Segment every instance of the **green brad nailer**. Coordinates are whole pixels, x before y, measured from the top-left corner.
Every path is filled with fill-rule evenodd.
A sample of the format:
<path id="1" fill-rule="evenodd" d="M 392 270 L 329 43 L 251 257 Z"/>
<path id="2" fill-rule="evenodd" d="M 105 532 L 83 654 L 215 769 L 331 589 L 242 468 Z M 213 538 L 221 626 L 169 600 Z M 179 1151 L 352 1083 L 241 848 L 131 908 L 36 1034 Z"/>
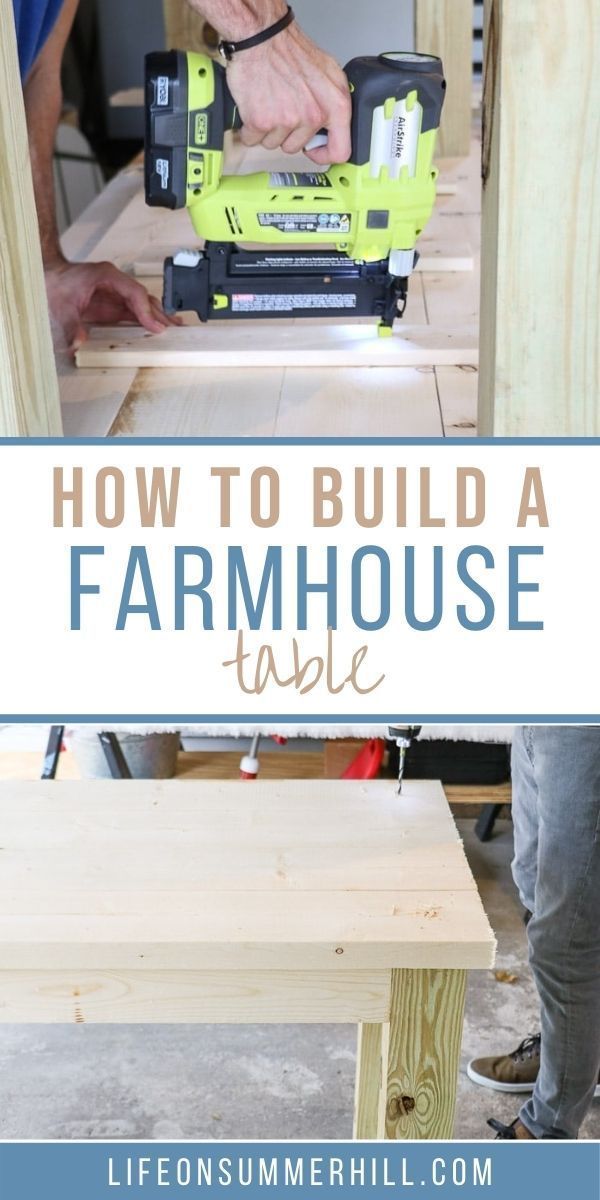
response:
<path id="1" fill-rule="evenodd" d="M 224 133 L 241 125 L 223 67 L 204 54 L 169 51 L 146 56 L 146 133 L 145 184 L 147 204 L 174 209 L 187 206 L 197 235 L 205 242 L 202 250 L 183 250 L 165 262 L 163 306 L 168 313 L 195 311 L 201 320 L 314 316 L 380 317 L 380 333 L 388 334 L 405 309 L 409 277 L 418 258 L 415 247 L 434 207 L 437 175 L 433 157 L 446 86 L 439 57 L 401 52 L 355 58 L 346 68 L 352 98 L 351 159 L 328 170 L 276 171 L 245 175 L 223 175 Z"/>

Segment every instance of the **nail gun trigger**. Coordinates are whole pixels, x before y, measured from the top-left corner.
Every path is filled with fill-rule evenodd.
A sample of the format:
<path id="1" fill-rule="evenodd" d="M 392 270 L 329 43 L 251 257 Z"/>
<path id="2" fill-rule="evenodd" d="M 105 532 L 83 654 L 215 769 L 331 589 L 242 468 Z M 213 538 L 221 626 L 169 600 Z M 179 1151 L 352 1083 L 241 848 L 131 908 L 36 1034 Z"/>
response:
<path id="1" fill-rule="evenodd" d="M 304 148 L 305 153 L 322 147 L 328 144 L 329 136 L 327 130 L 321 130 L 312 137 L 307 143 Z"/>

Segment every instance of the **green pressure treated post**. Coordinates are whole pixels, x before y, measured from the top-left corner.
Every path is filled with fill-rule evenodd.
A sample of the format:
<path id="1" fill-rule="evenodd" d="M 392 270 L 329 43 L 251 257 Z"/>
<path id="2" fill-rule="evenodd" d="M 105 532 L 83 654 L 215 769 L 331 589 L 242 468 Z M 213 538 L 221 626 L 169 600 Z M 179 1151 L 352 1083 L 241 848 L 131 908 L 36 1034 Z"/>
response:
<path id="1" fill-rule="evenodd" d="M 0 174 L 0 378 L 0 436 L 61 436 L 62 430 L 58 386 L 46 299 L 42 261 L 28 149 L 27 133 L 11 0 L 0 0 L 0 160 L 4 164 Z"/>

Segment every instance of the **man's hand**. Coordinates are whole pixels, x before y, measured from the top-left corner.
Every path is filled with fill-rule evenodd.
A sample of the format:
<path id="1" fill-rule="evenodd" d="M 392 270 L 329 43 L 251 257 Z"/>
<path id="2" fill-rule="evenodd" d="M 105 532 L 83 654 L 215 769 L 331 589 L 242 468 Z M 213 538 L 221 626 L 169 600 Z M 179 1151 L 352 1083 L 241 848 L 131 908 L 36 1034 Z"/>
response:
<path id="1" fill-rule="evenodd" d="M 55 341 L 73 353 L 88 337 L 86 324 L 117 324 L 124 321 L 138 323 L 152 333 L 161 333 L 168 325 L 180 323 L 177 318 L 170 319 L 163 311 L 159 301 L 148 293 L 144 287 L 108 262 L 76 264 L 61 262 L 45 270 L 46 288 Z"/>
<path id="2" fill-rule="evenodd" d="M 310 151 L 308 156 L 319 165 L 345 162 L 351 154 L 351 101 L 347 79 L 338 64 L 305 35 L 295 20 L 288 28 L 261 45 L 239 53 L 227 67 L 228 82 L 243 121 L 241 140 L 248 146 L 261 144 L 270 149 L 280 148 L 291 154 L 302 151 L 316 133 L 323 129 L 328 131 L 328 144 Z M 277 22 L 287 11 L 286 0 L 189 0 L 190 5 L 198 11 L 228 40 L 235 42 L 248 38 Z"/>
<path id="3" fill-rule="evenodd" d="M 261 144 L 270 149 L 280 148 L 291 155 L 302 151 L 317 132 L 325 128 L 329 134 L 327 144 L 308 152 L 308 157 L 318 165 L 346 162 L 351 152 L 351 99 L 346 76 L 334 59 L 319 49 L 295 24 L 263 45 L 239 53 L 227 67 L 228 84 L 239 109 L 243 124 L 241 139 L 247 147 Z"/>

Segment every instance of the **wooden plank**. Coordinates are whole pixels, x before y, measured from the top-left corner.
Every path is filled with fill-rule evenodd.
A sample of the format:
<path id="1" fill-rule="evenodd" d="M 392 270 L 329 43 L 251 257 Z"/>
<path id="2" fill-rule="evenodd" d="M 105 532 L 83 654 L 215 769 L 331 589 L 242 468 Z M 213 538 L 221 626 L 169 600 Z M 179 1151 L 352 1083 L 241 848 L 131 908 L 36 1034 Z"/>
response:
<path id="1" fill-rule="evenodd" d="M 375 371 L 369 368 L 325 368 L 318 370 L 286 370 L 281 391 L 275 428 L 275 436 L 368 436 L 375 430 L 383 431 L 388 436 L 443 436 L 443 429 L 433 368 L 382 367 Z"/>
<path id="2" fill-rule="evenodd" d="M 479 298 L 480 286 L 478 268 L 472 272 L 454 275 L 432 274 L 422 276 L 428 320 L 433 326 L 448 327 L 453 323 L 465 327 L 470 327 L 479 321 Z"/>
<path id="3" fill-rule="evenodd" d="M 108 435 L 122 408 L 124 401 L 136 378 L 135 368 L 125 368 L 117 371 L 104 369 L 78 370 L 71 361 L 61 360 L 59 364 L 59 381 L 64 433 L 68 437 L 104 436 Z"/>
<path id="4" fill-rule="evenodd" d="M 434 219 L 437 226 L 467 232 L 474 249 L 473 272 L 460 275 L 429 274 L 423 277 L 425 301 L 429 321 L 435 325 L 449 325 L 453 320 L 466 324 L 478 321 L 480 284 L 479 267 L 479 215 L 480 203 L 479 154 L 476 146 L 472 145 L 470 159 L 462 160 L 457 170 L 459 192 L 456 203 L 439 210 Z M 470 366 L 436 367 L 435 374 L 439 405 L 445 436 L 475 436 L 477 431 L 478 376 L 476 367 Z"/>
<path id="5" fill-rule="evenodd" d="M 499 804 L 510 805 L 512 801 L 512 791 L 510 781 L 499 784 L 445 784 L 444 789 L 448 802 L 452 805 L 470 805 Z"/>
<path id="6" fill-rule="evenodd" d="M 241 740 L 238 749 L 225 751 L 208 749 L 200 751 L 184 751 L 179 753 L 176 778 L 182 781 L 198 779 L 213 780 L 239 780 L 240 758 L 248 743 Z M 304 750 L 291 750 L 287 747 L 276 751 L 260 751 L 260 779 L 322 779 L 324 775 L 324 760 L 322 751 Z M 0 780 L 36 781 L 40 779 L 43 755 L 32 751 L 0 751 Z M 81 776 L 74 754 L 68 750 L 60 754 L 57 778 L 64 780 L 79 780 Z"/>
<path id="7" fill-rule="evenodd" d="M 92 256 L 95 247 L 120 218 L 121 214 L 127 209 L 132 200 L 142 194 L 143 166 L 132 165 L 117 174 L 73 224 L 61 235 L 61 247 L 64 254 L 70 261 L 84 261 Z"/>
<path id="8" fill-rule="evenodd" d="M 446 163 L 445 170 L 456 178 L 458 189 L 456 199 L 439 207 L 434 217 L 434 235 L 441 237 L 443 228 L 467 235 L 474 250 L 473 272 L 460 275 L 429 274 L 423 277 L 425 301 L 429 321 L 434 325 L 449 325 L 453 320 L 465 324 L 478 321 L 480 284 L 479 269 L 479 213 L 481 205 L 480 158 L 480 147 L 473 140 L 469 158 Z M 478 377 L 477 370 L 474 366 L 435 367 L 435 376 L 439 405 L 445 436 L 475 436 L 477 431 L 477 411 Z"/>
<path id="9" fill-rule="evenodd" d="M 58 388 L 46 300 L 42 260 L 29 157 L 28 140 L 17 54 L 13 8 L 10 0 L 0 0 L 0 27 L 3 32 L 0 41 L 0 155 L 3 165 L 0 175 L 0 386 L 0 436 L 60 436 L 62 432 Z"/>
<path id="10" fill-rule="evenodd" d="M 201 892 L 224 893 L 231 891 L 235 874 L 236 891 L 258 895 L 316 891 L 338 893 L 350 882 L 353 892 L 365 892 L 367 896 L 380 891 L 415 896 L 422 890 L 428 894 L 421 915 L 427 920 L 438 921 L 437 902 L 431 902 L 431 894 L 442 899 L 445 913 L 451 913 L 455 894 L 473 890 L 466 882 L 462 855 L 454 853 L 453 844 L 440 838 L 419 844 L 414 834 L 406 833 L 407 847 L 398 847 L 393 828 L 389 828 L 389 852 L 377 851 L 382 832 L 365 839 L 362 859 L 353 838 L 340 831 L 338 843 L 329 833 L 318 846 L 313 838 L 303 837 L 299 825 L 289 829 L 289 848 L 266 828 L 263 839 L 252 837 L 252 829 L 246 829 L 249 844 L 248 861 L 241 859 L 233 869 L 231 861 L 240 848 L 235 844 L 229 857 L 227 843 L 208 826 L 205 843 L 199 834 L 187 832 L 190 855 L 182 864 L 176 884 L 171 878 L 178 839 L 165 827 L 165 864 L 147 866 L 141 861 L 127 870 L 128 857 L 135 853 L 135 830 L 116 839 L 112 831 L 98 832 L 99 850 L 106 858 L 104 886 L 107 893 L 127 897 L 128 912 L 140 913 L 136 898 L 139 892 L 145 904 L 152 905 L 153 885 L 160 893 L 173 893 L 173 912 L 179 907 L 194 914 L 199 883 Z M 50 895 L 55 888 L 66 904 L 72 893 L 82 894 L 90 912 L 105 912 L 97 897 L 97 877 L 86 868 L 91 858 L 97 871 L 97 858 L 86 853 L 85 838 L 77 835 L 54 845 L 51 863 L 39 890 Z M 7 844 L 3 856 L 3 888 L 9 885 L 20 895 L 22 871 L 33 871 L 51 834 L 46 830 L 37 834 L 31 852 L 13 851 L 11 842 L 14 832 L 8 824 L 2 836 Z M 69 858 L 76 853 L 79 859 L 69 873 Z M 68 892 L 61 883 L 66 871 L 70 880 Z M 20 899 L 15 903 L 18 916 Z"/>
<path id="11" fill-rule="evenodd" d="M 321 751 L 304 750 L 296 751 L 285 748 L 278 751 L 260 751 L 260 780 L 305 779 L 323 779 L 323 755 Z M 238 780 L 243 742 L 238 750 L 217 752 L 207 750 L 200 752 L 184 752 L 179 755 L 177 777 L 182 780 L 211 779 Z"/>
<path id="12" fill-rule="evenodd" d="M 328 829 L 319 845 L 313 835 L 302 838 L 301 822 L 306 820 L 306 810 L 301 810 L 297 822 L 286 822 L 290 844 L 285 849 L 274 830 L 280 822 L 272 821 L 261 836 L 245 824 L 244 833 L 248 841 L 248 860 L 241 859 L 238 839 L 234 840 L 229 864 L 226 843 L 215 829 L 219 818 L 212 815 L 204 843 L 188 821 L 185 828 L 191 855 L 181 863 L 178 881 L 171 878 L 177 838 L 163 825 L 165 865 L 135 863 L 127 873 L 127 859 L 134 851 L 134 830 L 125 829 L 117 840 L 110 829 L 104 830 L 95 822 L 81 822 L 91 835 L 97 828 L 98 848 L 107 858 L 105 885 L 108 892 L 149 893 L 154 882 L 160 891 L 196 895 L 196 882 L 202 879 L 202 890 L 227 893 L 236 882 L 244 892 L 327 892 L 336 892 L 351 884 L 356 893 L 380 890 L 415 893 L 422 889 L 454 894 L 468 886 L 461 852 L 455 853 L 455 844 L 439 835 L 420 842 L 418 833 L 407 824 L 406 835 L 387 820 L 389 851 L 377 850 L 383 831 L 379 829 L 364 841 L 364 858 L 348 868 L 357 851 L 354 838 L 341 831 L 338 845 Z M 49 877 L 62 894 L 61 877 L 72 854 L 82 859 L 70 871 L 70 889 L 80 891 L 94 909 L 97 879 L 88 870 L 89 859 L 96 864 L 96 857 L 85 852 L 85 838 L 80 832 L 72 838 L 56 838 L 52 856 L 53 871 L 47 871 L 41 890 L 49 890 Z M 43 857 L 43 846 L 50 834 L 43 827 L 30 853 L 13 851 L 11 840 L 17 833 L 8 822 L 2 835 L 7 843 L 2 859 L 3 883 L 19 890 L 19 876 Z M 110 846 L 114 846 L 113 858 L 108 862 Z M 355 813 L 347 818 L 359 823 Z"/>
<path id="13" fill-rule="evenodd" d="M 100 866 L 104 889 L 115 892 L 188 891 L 229 891 L 235 879 L 235 891 L 341 890 L 454 891 L 474 887 L 441 787 L 419 781 L 403 794 L 401 806 L 391 779 L 365 786 L 359 782 L 308 784 L 301 780 L 268 787 L 264 800 L 235 785 L 191 785 L 180 799 L 177 783 L 151 787 L 146 783 L 128 783 L 126 808 L 122 788 L 116 794 L 111 781 L 87 783 L 91 801 L 78 800 L 72 787 L 73 800 L 55 803 L 47 783 L 24 789 L 19 812 L 10 803 L 2 806 L 2 873 L 0 891 L 9 888 L 27 892 L 33 877 L 46 889 L 64 891 L 63 879 L 69 877 L 69 890 L 85 893 L 93 910 Z M 150 853 L 135 857 L 142 824 Z M 187 856 L 179 862 L 182 828 L 185 832 Z M 24 820 L 29 819 L 30 829 L 26 845 L 21 843 Z M 52 844 L 52 855 L 45 861 L 48 842 Z M 342 798 L 335 795 L 337 787 L 348 794 Z M 41 790 L 42 799 L 28 798 Z"/>
<path id="14" fill-rule="evenodd" d="M 198 11 L 186 0 L 163 0 L 163 9 L 165 25 L 165 44 L 167 49 L 177 49 L 202 52 L 210 52 L 205 34 L 206 23 Z"/>
<path id="15" fill-rule="evenodd" d="M 77 353 L 77 365 L 81 367 L 196 367 L 256 368 L 275 367 L 345 367 L 349 360 L 357 367 L 478 365 L 477 335 L 473 328 L 436 328 L 425 326 L 404 326 L 390 337 L 380 339 L 375 326 L 327 325 L 310 326 L 303 322 L 281 328 L 276 335 L 262 324 L 239 322 L 233 331 L 220 323 L 201 327 L 171 327 L 159 335 L 151 335 L 142 329 L 124 327 L 92 329 L 90 338 Z"/>
<path id="16" fill-rule="evenodd" d="M 438 367 L 435 372 L 444 433 L 445 437 L 454 437 L 477 436 L 477 413 L 478 373 L 475 368 L 447 367 Z"/>
<path id="17" fill-rule="evenodd" d="M 217 368 L 202 376 L 195 368 L 165 367 L 160 370 L 138 370 L 110 431 L 113 436 L 131 436 L 142 433 L 146 436 L 206 437 L 211 436 L 274 436 L 285 371 L 278 367 L 250 373 L 238 366 L 231 369 Z"/>
<path id="18" fill-rule="evenodd" d="M 407 892 L 348 893 L 334 892 L 283 892 L 276 900 L 273 891 L 240 893 L 197 892 L 194 911 L 173 910 L 172 893 L 159 894 L 164 907 L 150 906 L 159 893 L 137 893 L 148 904 L 145 913 L 125 913 L 126 894 L 106 893 L 106 902 L 113 910 L 102 915 L 52 913 L 53 893 L 42 892 L 36 898 L 46 913 L 0 916 L 0 939 L 2 970 L 87 970 L 130 971 L 143 967 L 153 971 L 224 970 L 285 970 L 328 971 L 447 968 L 486 969 L 494 965 L 493 943 L 485 917 L 477 911 L 477 893 Z M 77 893 L 59 903 L 77 908 Z"/>
<path id="19" fill-rule="evenodd" d="M 159 246 L 164 236 L 165 222 L 185 232 L 189 242 L 190 219 L 186 209 L 177 210 L 173 213 L 146 205 L 142 177 L 136 172 L 137 185 L 134 192 L 113 221 L 105 227 L 103 235 L 96 243 L 87 256 L 87 261 L 97 261 L 110 260 L 122 270 L 130 271 L 134 260 L 140 254 L 140 247 L 150 247 L 158 240 Z"/>
<path id="20" fill-rule="evenodd" d="M 441 156 L 468 155 L 471 126 L 472 84 L 473 0 L 415 0 L 415 49 L 420 52 L 439 55 L 443 61 L 448 86 L 441 124 L 438 151 Z"/>
<path id="21" fill-rule="evenodd" d="M 109 100 L 109 106 L 115 108 L 127 108 L 134 107 L 139 108 L 144 106 L 145 100 L 144 87 L 129 87 L 131 88 L 122 89 L 110 95 Z"/>
<path id="22" fill-rule="evenodd" d="M 440 158 L 436 163 L 440 172 L 438 183 L 438 193 L 439 201 L 434 212 L 434 220 L 437 213 L 464 215 L 481 214 L 481 137 L 478 130 L 471 135 L 469 150 L 467 155 Z M 448 184 L 448 194 L 444 197 L 443 190 L 444 184 Z"/>
<path id="23" fill-rule="evenodd" d="M 341 970 L 490 965 L 495 943 L 440 785 L 412 782 L 399 801 L 393 781 L 256 784 L 126 783 L 108 781 L 82 784 L 57 783 L 0 784 L 0 818 L 3 845 L 0 884 L 0 961 L 5 969 L 124 970 L 274 969 Z"/>
<path id="24" fill-rule="evenodd" d="M 382 368 L 375 372 L 367 368 L 326 368 L 318 370 L 267 368 L 249 373 L 240 369 L 220 369 L 200 374 L 190 367 L 139 371 L 110 430 L 114 436 L 312 436 L 367 436 L 375 427 L 383 429 L 391 436 L 442 436 L 443 430 L 435 376 L 432 368 Z M 109 375 L 122 374 L 111 369 Z"/>
<path id="25" fill-rule="evenodd" d="M 390 971 L 370 972 L 234 971 L 186 971 L 168 972 L 141 970 L 127 972 L 107 971 L 0 971 L 0 1021 L 13 1024 L 44 1023 L 227 1023 L 350 1023 L 387 1020 L 389 1011 Z"/>
<path id="26" fill-rule="evenodd" d="M 598 313 L 600 309 L 600 173 L 598 169 L 598 122 L 591 115 L 600 112 L 600 6 L 581 0 L 555 10 L 551 22 L 543 0 L 489 0 L 486 17 L 483 174 L 484 180 L 480 400 L 479 433 L 512 436 L 598 435 L 600 431 L 600 357 L 598 353 Z M 523 104 L 523 83 L 535 79 L 535 103 Z M 543 112 L 553 112 L 552 121 L 539 121 Z"/>
<path id="27" fill-rule="evenodd" d="M 385 1125 L 387 1090 L 387 1066 L 389 1051 L 389 1016 L 383 1023 L 360 1023 L 358 1033 L 357 1063 L 355 1089 L 353 1135 L 355 1139 L 379 1140 L 385 1138 Z M 391 987 L 391 976 L 388 983 Z"/>
<path id="28" fill-rule="evenodd" d="M 460 970 L 432 971 L 400 971 L 392 971 L 390 1027 L 387 1072 L 386 1136 L 390 1139 L 451 1139 L 453 1132 L 458 1070 L 462 1036 L 466 978 L 465 972 Z"/>
<path id="29" fill-rule="evenodd" d="M 354 760 L 365 744 L 364 740 L 354 738 L 327 740 L 324 745 L 324 775 L 326 779 L 340 779 L 344 772 Z"/>
<path id="30" fill-rule="evenodd" d="M 425 235 L 418 243 L 420 258 L 416 269 L 418 273 L 458 273 L 473 271 L 474 262 L 472 248 L 467 240 L 441 240 Z"/>
<path id="31" fill-rule="evenodd" d="M 43 763 L 44 754 L 26 750 L 3 750 L 0 754 L 0 780 L 5 781 L 39 781 Z M 73 755 L 67 752 L 60 754 L 57 777 L 64 780 L 76 780 L 80 778 Z"/>

